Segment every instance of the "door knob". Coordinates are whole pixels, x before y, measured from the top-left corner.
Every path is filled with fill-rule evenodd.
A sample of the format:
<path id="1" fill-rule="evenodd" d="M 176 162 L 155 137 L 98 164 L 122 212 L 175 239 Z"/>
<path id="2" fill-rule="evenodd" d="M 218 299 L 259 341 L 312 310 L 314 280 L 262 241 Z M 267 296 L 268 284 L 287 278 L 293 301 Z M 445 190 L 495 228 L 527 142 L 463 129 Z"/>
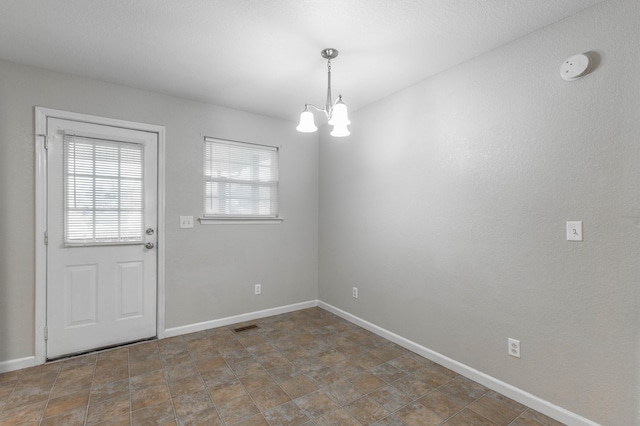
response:
<path id="1" fill-rule="evenodd" d="M 149 235 L 153 235 L 154 233 L 154 229 L 152 228 L 147 228 L 146 230 L 146 234 Z"/>
<path id="2" fill-rule="evenodd" d="M 149 242 L 145 244 L 145 248 L 148 249 L 152 249 L 154 248 L 154 244 L 150 242 Z"/>

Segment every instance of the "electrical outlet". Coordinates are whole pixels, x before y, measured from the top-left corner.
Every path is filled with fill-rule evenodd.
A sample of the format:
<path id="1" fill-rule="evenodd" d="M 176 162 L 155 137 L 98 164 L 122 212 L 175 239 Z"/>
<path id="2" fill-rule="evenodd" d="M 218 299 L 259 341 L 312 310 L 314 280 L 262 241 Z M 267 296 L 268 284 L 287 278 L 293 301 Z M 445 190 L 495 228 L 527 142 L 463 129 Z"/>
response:
<path id="1" fill-rule="evenodd" d="M 358 289 L 357 287 L 353 287 L 352 294 L 354 296 L 352 297 L 357 299 L 358 297 Z"/>
<path id="2" fill-rule="evenodd" d="M 515 339 L 509 338 L 508 339 L 508 354 L 513 357 L 520 358 L 520 341 Z"/>
<path id="3" fill-rule="evenodd" d="M 255 295 L 257 295 L 261 294 L 261 284 L 256 284 L 255 287 Z"/>

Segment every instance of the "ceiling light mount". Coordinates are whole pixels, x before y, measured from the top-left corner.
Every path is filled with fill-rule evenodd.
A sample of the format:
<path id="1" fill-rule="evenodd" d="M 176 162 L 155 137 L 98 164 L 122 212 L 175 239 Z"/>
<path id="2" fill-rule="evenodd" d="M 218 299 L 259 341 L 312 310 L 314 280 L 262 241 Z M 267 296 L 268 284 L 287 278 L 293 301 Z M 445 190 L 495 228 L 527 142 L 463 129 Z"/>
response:
<path id="1" fill-rule="evenodd" d="M 317 128 L 314 122 L 313 114 L 309 109 L 310 107 L 325 113 L 329 124 L 335 126 L 330 134 L 335 137 L 341 137 L 348 136 L 350 133 L 347 126 L 351 123 L 348 118 L 347 109 L 340 94 L 334 104 L 332 100 L 331 89 L 331 60 L 337 57 L 339 53 L 338 49 L 330 48 L 326 48 L 320 52 L 322 57 L 327 60 L 327 68 L 328 82 L 326 104 L 322 109 L 312 104 L 306 104 L 304 109 L 300 116 L 300 120 L 296 130 L 306 133 L 315 132 Z"/>
<path id="2" fill-rule="evenodd" d="M 339 54 L 339 50 L 331 48 L 326 48 L 321 51 L 321 56 L 326 59 L 329 60 L 336 58 Z"/>

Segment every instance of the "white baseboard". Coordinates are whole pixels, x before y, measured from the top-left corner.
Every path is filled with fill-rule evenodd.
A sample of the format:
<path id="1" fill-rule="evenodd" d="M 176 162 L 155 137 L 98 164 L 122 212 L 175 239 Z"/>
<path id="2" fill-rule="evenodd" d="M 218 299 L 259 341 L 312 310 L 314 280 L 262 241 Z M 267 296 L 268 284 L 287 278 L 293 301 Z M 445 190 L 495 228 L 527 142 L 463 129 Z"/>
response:
<path id="1" fill-rule="evenodd" d="M 282 314 L 318 306 L 318 300 L 303 302 L 249 313 L 208 321 L 172 328 L 166 329 L 163 335 L 164 338 L 172 337 L 205 330 L 253 320 L 270 316 Z"/>
<path id="2" fill-rule="evenodd" d="M 35 356 L 26 357 L 12 360 L 4 361 L 0 362 L 0 373 L 8 372 L 18 370 L 24 368 L 35 366 L 36 364 Z"/>
<path id="3" fill-rule="evenodd" d="M 319 300 L 318 306 L 343 318 L 359 326 L 445 367 L 472 380 L 546 415 L 556 420 L 571 426 L 600 426 L 592 421 L 511 385 L 425 347 L 340 309 Z"/>

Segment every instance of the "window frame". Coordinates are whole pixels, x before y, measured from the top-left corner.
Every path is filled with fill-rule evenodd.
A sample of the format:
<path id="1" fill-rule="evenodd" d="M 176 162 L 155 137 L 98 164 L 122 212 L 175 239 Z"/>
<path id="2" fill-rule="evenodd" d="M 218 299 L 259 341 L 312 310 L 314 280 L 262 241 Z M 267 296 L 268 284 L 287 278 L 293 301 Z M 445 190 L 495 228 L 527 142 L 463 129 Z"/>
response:
<path id="1" fill-rule="evenodd" d="M 202 183 L 203 193 L 202 199 L 203 205 L 203 212 L 198 221 L 202 224 L 277 224 L 282 222 L 283 220 L 279 213 L 280 202 L 280 147 L 276 146 L 239 141 L 213 137 L 205 136 L 203 142 L 203 169 L 202 173 L 203 185 Z M 275 212 L 271 215 L 246 214 L 242 215 L 234 214 L 207 214 L 207 204 L 208 200 L 207 191 L 207 183 L 216 180 L 207 175 L 207 162 L 211 160 L 207 155 L 207 151 L 208 144 L 217 144 L 224 145 L 238 146 L 247 149 L 254 149 L 260 151 L 270 151 L 275 152 L 275 160 L 276 164 L 275 169 L 276 178 L 273 183 L 273 187 L 275 194 Z M 249 185 L 264 186 L 264 181 L 256 180 L 245 180 Z"/>

